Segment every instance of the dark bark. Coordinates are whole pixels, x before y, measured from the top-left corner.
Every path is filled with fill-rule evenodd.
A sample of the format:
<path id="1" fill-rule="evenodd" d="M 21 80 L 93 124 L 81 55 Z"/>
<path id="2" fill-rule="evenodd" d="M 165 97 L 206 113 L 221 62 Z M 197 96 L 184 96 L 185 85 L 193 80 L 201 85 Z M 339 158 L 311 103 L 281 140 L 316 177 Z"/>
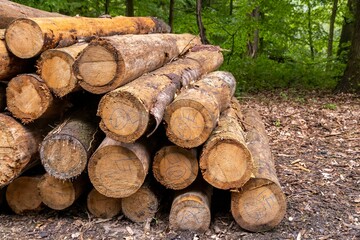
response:
<path id="1" fill-rule="evenodd" d="M 328 40 L 327 57 L 330 58 L 331 58 L 333 54 L 333 47 L 334 29 L 335 22 L 338 6 L 338 0 L 334 0 L 333 2 L 332 13 L 330 19 L 330 23 L 329 36 Z"/>
<path id="2" fill-rule="evenodd" d="M 127 16 L 131 17 L 134 16 L 134 1 L 132 0 L 126 0 L 126 16 Z"/>
<path id="3" fill-rule="evenodd" d="M 247 53 L 249 57 L 254 58 L 258 55 L 259 47 L 259 30 L 257 27 L 253 32 L 248 35 L 249 37 L 249 39 L 247 43 L 247 49 L 248 53 Z M 253 20 L 253 21 L 258 22 L 260 18 L 260 12 L 259 7 L 256 7 L 252 12 L 250 15 Z"/>
<path id="4" fill-rule="evenodd" d="M 197 23 L 200 35 L 201 40 L 203 44 L 209 44 L 209 42 L 207 38 L 206 37 L 206 30 L 203 24 L 202 19 L 201 13 L 202 7 L 202 0 L 197 0 L 196 3 L 196 11 Z"/>
<path id="5" fill-rule="evenodd" d="M 347 63 L 348 59 L 348 52 L 350 48 L 350 44 L 353 34 L 354 24 L 353 17 L 349 17 L 345 15 L 339 43 L 339 46 L 337 54 L 338 59 L 344 63 Z M 350 13 L 354 14 L 354 10 L 355 2 L 354 0 L 348 0 L 347 6 L 349 10 Z"/>
<path id="6" fill-rule="evenodd" d="M 314 60 L 315 54 L 313 40 L 312 22 L 312 11 L 311 13 L 312 7 L 310 1 L 307 1 L 308 13 L 307 11 L 308 19 L 308 40 L 310 49 L 311 59 Z"/>
<path id="7" fill-rule="evenodd" d="M 105 0 L 105 14 L 109 14 L 109 10 L 110 0 Z"/>
<path id="8" fill-rule="evenodd" d="M 233 0 L 230 0 L 230 9 L 229 14 L 232 15 L 233 13 Z"/>
<path id="9" fill-rule="evenodd" d="M 169 20 L 168 22 L 171 29 L 171 33 L 173 33 L 173 29 L 174 13 L 174 6 L 175 0 L 170 0 L 169 13 Z"/>

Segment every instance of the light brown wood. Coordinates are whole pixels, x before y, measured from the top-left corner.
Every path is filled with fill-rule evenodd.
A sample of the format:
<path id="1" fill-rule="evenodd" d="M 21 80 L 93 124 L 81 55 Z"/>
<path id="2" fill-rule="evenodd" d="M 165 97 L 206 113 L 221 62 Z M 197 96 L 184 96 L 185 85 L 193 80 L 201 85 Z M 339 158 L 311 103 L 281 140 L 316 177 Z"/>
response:
<path id="1" fill-rule="evenodd" d="M 84 49 L 74 64 L 74 72 L 80 81 L 80 85 L 87 91 L 97 94 L 105 93 L 115 89 L 148 72 L 156 69 L 162 66 L 166 63 L 172 60 L 180 54 L 196 44 L 200 44 L 200 40 L 197 37 L 190 34 L 151 34 L 149 35 L 119 35 L 101 38 L 93 40 L 88 47 Z"/>
<path id="2" fill-rule="evenodd" d="M 198 174 L 199 167 L 195 149 L 190 150 L 182 148 L 178 146 L 165 146 L 158 151 L 155 155 L 152 165 L 153 174 L 156 180 L 160 183 L 167 188 L 176 190 L 180 190 L 185 188 L 192 184 L 195 180 Z"/>
<path id="3" fill-rule="evenodd" d="M 244 110 L 244 123 L 247 133 L 246 139 L 248 147 L 252 154 L 257 171 L 254 172 L 255 178 L 251 178 L 241 189 L 239 192 L 233 192 L 231 198 L 231 212 L 236 222 L 243 228 L 249 231 L 258 232 L 267 231 L 275 227 L 280 223 L 284 216 L 286 211 L 286 198 L 280 187 L 276 174 L 274 163 L 272 159 L 271 152 L 265 128 L 260 116 L 255 110 Z"/>
<path id="4" fill-rule="evenodd" d="M 68 17 L 64 18 L 21 18 L 14 21 L 8 26 L 5 33 L 5 37 L 8 48 L 13 54 L 21 58 L 30 58 L 36 56 L 45 50 L 57 47 L 65 47 L 74 44 L 78 39 L 83 38 L 97 36 L 107 36 L 119 34 L 141 34 L 159 32 L 169 32 L 169 27 L 159 19 L 147 17 L 125 17 L 103 18 Z"/>
<path id="5" fill-rule="evenodd" d="M 100 218 L 109 219 L 114 217 L 120 213 L 122 208 L 122 203 L 121 205 L 122 199 L 120 198 L 111 198 L 99 193 L 95 188 L 93 188 L 88 195 L 87 200 L 87 207 L 90 213 L 96 217 Z"/>
<path id="6" fill-rule="evenodd" d="M 166 109 L 164 119 L 167 125 L 166 133 L 170 141 L 181 147 L 190 148 L 196 147 L 204 143 L 209 137 L 216 125 L 219 118 L 220 112 L 227 108 L 234 93 L 236 81 L 231 73 L 222 71 L 218 71 L 207 74 L 203 77 L 191 87 L 182 91 Z"/>
<path id="7" fill-rule="evenodd" d="M 250 152 L 245 142 L 244 136 L 245 134 L 241 125 L 241 120 L 239 105 L 236 99 L 233 97 L 231 106 L 222 113 L 219 120 L 218 125 L 214 130 L 204 145 L 200 159 L 200 168 L 204 179 L 213 186 L 220 189 L 240 189 L 250 178 L 254 170 L 254 163 Z"/>
<path id="8" fill-rule="evenodd" d="M 99 104 L 98 110 L 98 114 L 101 118 L 100 127 L 108 136 L 119 141 L 126 142 L 133 142 L 148 132 L 154 132 L 162 121 L 165 108 L 170 104 L 178 90 L 182 87 L 187 87 L 190 83 L 195 81 L 202 75 L 219 67 L 223 61 L 223 57 L 218 48 L 211 46 L 204 46 L 195 51 L 192 49 L 183 57 L 164 66 L 155 71 L 141 77 L 103 96 Z"/>
<path id="9" fill-rule="evenodd" d="M 38 183 L 38 187 L 41 199 L 44 204 L 50 208 L 56 210 L 62 210 L 71 206 L 81 195 L 86 189 L 87 182 L 85 176 L 81 176 L 73 180 L 61 180 L 54 177 L 48 174 L 44 174 Z"/>
<path id="10" fill-rule="evenodd" d="M 88 44 L 84 42 L 67 47 L 54 49 L 50 49 L 42 53 L 37 63 L 38 73 L 43 80 L 51 91 L 57 96 L 62 97 L 74 91 L 82 89 L 78 86 L 78 81 L 73 72 L 72 66 L 77 56 Z"/>
<path id="11" fill-rule="evenodd" d="M 121 198 L 127 197 L 135 193 L 142 185 L 148 172 L 151 159 L 149 151 L 146 148 L 144 144 L 138 142 L 130 144 L 118 142 L 113 139 L 106 137 L 95 152 L 91 157 L 88 164 L 88 171 L 90 180 L 97 191 L 108 197 Z"/>
<path id="12" fill-rule="evenodd" d="M 40 180 L 40 177 L 33 177 L 23 176 L 16 179 L 7 187 L 6 194 L 6 199 L 9 206 L 15 214 L 24 214 L 30 212 L 37 212 L 44 208 L 41 199 L 37 186 Z"/>

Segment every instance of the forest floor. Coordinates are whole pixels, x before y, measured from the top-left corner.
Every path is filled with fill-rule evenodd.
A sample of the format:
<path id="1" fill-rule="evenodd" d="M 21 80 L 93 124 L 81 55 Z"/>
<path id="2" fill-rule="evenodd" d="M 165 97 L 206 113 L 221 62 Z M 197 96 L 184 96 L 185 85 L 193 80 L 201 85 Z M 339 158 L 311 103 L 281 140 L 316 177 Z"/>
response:
<path id="1" fill-rule="evenodd" d="M 360 239 L 360 98 L 350 95 L 335 95 L 319 92 L 282 91 L 245 95 L 240 98 L 243 106 L 255 108 L 261 113 L 269 135 L 273 156 L 276 161 L 276 168 L 280 182 L 287 197 L 287 212 L 282 222 L 273 230 L 262 233 L 252 233 L 242 230 L 234 221 L 229 211 L 229 200 L 228 193 L 224 191 L 216 191 L 213 201 L 214 211 L 213 221 L 208 231 L 202 234 L 198 234 L 186 232 L 174 232 L 169 230 L 166 211 L 160 211 L 151 224 L 133 224 L 122 215 L 110 220 L 97 219 L 88 214 L 83 202 L 79 202 L 65 211 L 44 210 L 41 214 L 20 216 L 5 212 L 0 215 L 0 239 L 7 239 L 193 239 L 317 239 L 321 240 L 330 239 Z"/>

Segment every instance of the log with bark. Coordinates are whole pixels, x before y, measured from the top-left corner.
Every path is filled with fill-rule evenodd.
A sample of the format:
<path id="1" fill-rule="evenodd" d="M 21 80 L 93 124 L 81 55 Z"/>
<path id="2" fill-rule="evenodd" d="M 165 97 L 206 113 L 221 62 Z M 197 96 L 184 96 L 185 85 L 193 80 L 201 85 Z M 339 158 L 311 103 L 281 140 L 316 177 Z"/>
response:
<path id="1" fill-rule="evenodd" d="M 133 142 L 139 138 L 147 132 L 154 132 L 161 122 L 166 106 L 171 103 L 176 93 L 182 86 L 187 87 L 190 83 L 195 81 L 202 75 L 218 68 L 224 60 L 219 48 L 212 46 L 195 46 L 185 56 L 131 82 L 126 85 L 108 93 L 101 100 L 98 109 L 98 114 L 101 118 L 100 127 L 108 136 L 119 141 L 126 142 Z"/>
<path id="2" fill-rule="evenodd" d="M 37 63 L 38 73 L 44 81 L 48 87 L 56 96 L 61 97 L 65 96 L 71 92 L 82 89 L 78 84 L 78 80 L 74 75 L 72 66 L 77 56 L 88 44 L 84 42 L 82 43 L 75 44 L 68 47 L 54 49 L 50 49 L 42 53 Z"/>
<path id="3" fill-rule="evenodd" d="M 144 182 L 149 169 L 151 159 L 150 154 L 145 145 L 139 142 L 129 144 L 116 141 L 110 138 L 106 137 L 95 152 L 91 157 L 88 164 L 88 170 L 90 181 L 98 192 L 108 197 L 121 198 L 128 197 L 136 192 L 141 187 Z"/>
<path id="4" fill-rule="evenodd" d="M 149 17 L 125 17 L 103 18 L 70 17 L 62 18 L 53 18 L 22 18 L 14 20 L 7 28 L 5 34 L 5 39 L 9 50 L 18 57 L 23 58 L 30 58 L 38 55 L 45 50 L 58 47 L 64 47 L 72 45 L 82 38 L 87 38 L 97 36 L 106 36 L 126 34 L 142 34 L 160 32 L 169 32 L 169 27 L 162 21 L 158 19 Z"/>
<path id="5" fill-rule="evenodd" d="M 122 206 L 121 204 L 122 200 L 121 198 L 114 198 L 108 197 L 100 193 L 94 188 L 93 188 L 88 195 L 87 200 L 87 208 L 91 214 L 95 216 L 95 217 L 107 219 L 112 218 L 119 214 L 121 212 Z"/>
<path id="6" fill-rule="evenodd" d="M 244 116 L 244 125 L 247 133 L 246 138 L 247 143 L 254 160 L 256 171 L 254 172 L 255 178 L 251 178 L 241 189 L 239 192 L 233 192 L 231 198 L 231 212 L 236 222 L 244 229 L 255 232 L 267 231 L 278 225 L 284 217 L 286 210 L 286 199 L 284 194 L 281 189 L 276 173 L 273 159 L 272 158 L 269 143 L 264 124 L 259 114 L 254 110 L 250 109 L 243 112 Z"/>
<path id="7" fill-rule="evenodd" d="M 220 189 L 237 189 L 242 187 L 250 178 L 254 170 L 254 165 L 252 157 L 244 138 L 245 134 L 242 127 L 240 111 L 240 105 L 237 100 L 233 98 L 230 107 L 221 114 L 218 124 L 204 145 L 200 159 L 200 168 L 204 179 L 213 186 Z"/>
<path id="8" fill-rule="evenodd" d="M 164 119 L 167 125 L 166 133 L 170 141 L 181 147 L 190 148 L 196 147 L 204 143 L 209 137 L 216 125 L 219 118 L 220 113 L 229 106 L 232 97 L 235 91 L 236 80 L 231 73 L 222 71 L 217 71 L 208 74 L 203 77 L 191 87 L 182 91 L 166 109 Z"/>
<path id="9" fill-rule="evenodd" d="M 190 34 L 151 34 L 149 35 L 129 35 L 104 37 L 93 40 L 83 51 L 74 63 L 74 69 L 75 75 L 79 78 L 81 87 L 90 92 L 97 94 L 105 93 L 125 84 L 147 72 L 157 69 L 173 59 L 191 47 L 201 43 L 197 37 Z"/>

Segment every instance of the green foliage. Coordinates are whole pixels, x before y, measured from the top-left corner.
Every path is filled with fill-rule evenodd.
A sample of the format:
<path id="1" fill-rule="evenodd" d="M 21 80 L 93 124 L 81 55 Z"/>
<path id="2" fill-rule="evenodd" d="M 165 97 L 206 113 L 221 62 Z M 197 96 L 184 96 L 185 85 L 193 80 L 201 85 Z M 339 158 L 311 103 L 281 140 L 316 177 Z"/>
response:
<path id="1" fill-rule="evenodd" d="M 328 103 L 323 106 L 324 109 L 335 110 L 337 109 L 337 105 L 332 103 Z"/>

